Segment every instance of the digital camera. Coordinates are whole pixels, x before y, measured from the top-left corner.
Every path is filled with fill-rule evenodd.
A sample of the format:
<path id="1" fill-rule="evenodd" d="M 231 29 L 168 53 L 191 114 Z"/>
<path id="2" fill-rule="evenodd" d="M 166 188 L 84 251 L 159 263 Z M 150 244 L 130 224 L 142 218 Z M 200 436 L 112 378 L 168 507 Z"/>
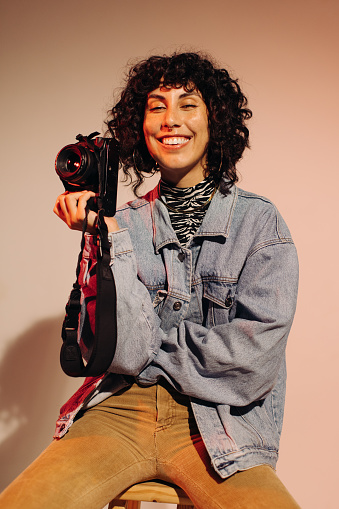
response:
<path id="1" fill-rule="evenodd" d="M 91 200 L 89 205 L 92 210 L 104 209 L 104 215 L 109 217 L 114 216 L 116 209 L 116 205 L 119 159 L 119 151 L 118 142 L 113 138 L 107 138 L 97 137 L 98 132 L 94 132 L 87 136 L 80 134 L 76 136 L 77 143 L 68 145 L 61 149 L 57 155 L 55 162 L 55 169 L 64 186 L 65 190 L 72 192 L 85 190 L 94 191 L 98 196 L 95 200 Z"/>

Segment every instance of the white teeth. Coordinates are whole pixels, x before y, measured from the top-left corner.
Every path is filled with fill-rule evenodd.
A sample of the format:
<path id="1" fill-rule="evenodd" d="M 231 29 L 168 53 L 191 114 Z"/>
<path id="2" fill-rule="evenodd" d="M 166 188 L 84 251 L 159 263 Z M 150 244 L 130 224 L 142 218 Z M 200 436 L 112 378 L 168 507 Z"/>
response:
<path id="1" fill-rule="evenodd" d="M 164 138 L 162 139 L 162 143 L 168 145 L 180 145 L 185 143 L 190 140 L 189 139 L 184 137 L 167 137 L 169 138 Z"/>

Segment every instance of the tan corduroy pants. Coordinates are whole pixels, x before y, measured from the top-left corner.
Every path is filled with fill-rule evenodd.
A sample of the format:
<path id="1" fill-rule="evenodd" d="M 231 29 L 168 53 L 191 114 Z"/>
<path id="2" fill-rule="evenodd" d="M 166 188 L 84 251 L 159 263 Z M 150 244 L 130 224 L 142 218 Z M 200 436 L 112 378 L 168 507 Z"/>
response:
<path id="1" fill-rule="evenodd" d="M 88 410 L 76 421 L 63 439 L 53 442 L 0 496 L 0 508 L 13 509 L 23 508 L 28 509 L 101 509 L 113 498 L 132 484 L 151 479 L 165 480 L 181 486 L 199 509 L 295 509 L 299 507 L 271 468 L 265 465 L 237 473 L 224 481 L 214 471 L 194 420 L 187 398 L 170 389 L 165 383 L 143 389 L 136 384 Z"/>

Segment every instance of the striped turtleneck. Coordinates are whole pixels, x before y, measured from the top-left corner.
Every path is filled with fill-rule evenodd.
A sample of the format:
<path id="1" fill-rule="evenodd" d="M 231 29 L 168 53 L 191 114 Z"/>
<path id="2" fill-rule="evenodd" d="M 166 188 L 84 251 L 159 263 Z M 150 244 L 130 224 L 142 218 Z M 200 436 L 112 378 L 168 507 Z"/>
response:
<path id="1" fill-rule="evenodd" d="M 209 176 L 195 186 L 186 188 L 180 188 L 172 186 L 162 180 L 160 182 L 160 198 L 167 207 L 173 228 L 177 235 L 180 244 L 184 246 L 188 243 L 198 229 L 209 206 L 212 197 L 216 189 L 214 180 Z"/>

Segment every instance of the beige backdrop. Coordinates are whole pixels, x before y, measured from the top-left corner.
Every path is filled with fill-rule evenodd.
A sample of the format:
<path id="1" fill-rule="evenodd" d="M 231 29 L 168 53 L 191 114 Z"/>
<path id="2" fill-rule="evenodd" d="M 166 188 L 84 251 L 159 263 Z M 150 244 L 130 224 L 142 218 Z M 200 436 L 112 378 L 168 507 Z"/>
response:
<path id="1" fill-rule="evenodd" d="M 1 82 L 1 224 L 2 228 L 1 271 L 0 445 L 1 488 L 5 486 L 49 443 L 58 409 L 80 382 L 66 378 L 59 367 L 60 328 L 64 305 L 73 282 L 80 235 L 67 229 L 52 213 L 55 198 L 63 189 L 54 172 L 54 158 L 60 148 L 73 141 L 76 134 L 100 130 L 115 89 L 122 85 L 122 73 L 128 60 L 178 49 L 204 49 L 234 71 L 249 98 L 255 116 L 251 122 L 252 146 L 241 163 L 242 187 L 269 197 L 276 203 L 289 225 L 298 248 L 301 266 L 300 296 L 297 313 L 288 348 L 288 394 L 278 473 L 304 509 L 333 509 L 337 508 L 338 333 L 337 208 L 338 162 L 338 3 L 334 0 L 252 0 L 226 0 L 157 2 L 149 0 L 61 0 L 54 2 L 48 0 L 2 1 Z M 120 203 L 129 195 L 124 189 L 120 194 Z"/>

